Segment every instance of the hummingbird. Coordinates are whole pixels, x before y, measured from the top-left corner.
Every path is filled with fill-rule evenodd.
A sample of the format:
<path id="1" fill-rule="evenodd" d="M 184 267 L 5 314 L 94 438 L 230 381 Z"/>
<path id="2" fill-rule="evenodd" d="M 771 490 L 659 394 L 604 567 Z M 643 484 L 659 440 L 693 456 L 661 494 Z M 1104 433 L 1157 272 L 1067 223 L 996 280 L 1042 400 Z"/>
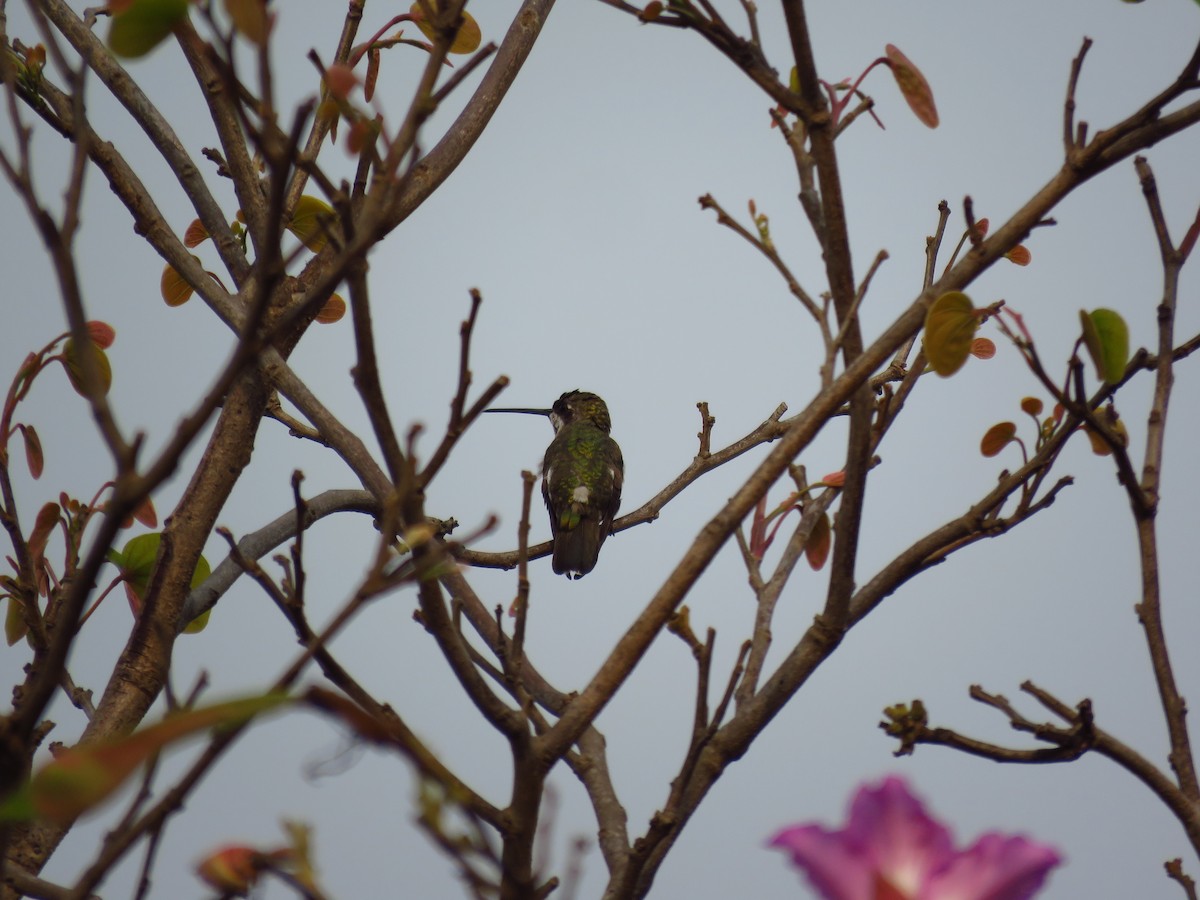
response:
<path id="1" fill-rule="evenodd" d="M 490 408 L 487 412 L 521 413 L 548 416 L 556 434 L 546 451 L 543 464 L 542 494 L 549 514 L 553 544 L 552 567 L 555 572 L 576 580 L 594 569 L 600 548 L 610 533 L 620 502 L 624 468 L 621 450 L 610 434 L 611 422 L 606 403 L 596 394 L 575 390 L 563 393 L 550 409 L 512 408 Z"/>

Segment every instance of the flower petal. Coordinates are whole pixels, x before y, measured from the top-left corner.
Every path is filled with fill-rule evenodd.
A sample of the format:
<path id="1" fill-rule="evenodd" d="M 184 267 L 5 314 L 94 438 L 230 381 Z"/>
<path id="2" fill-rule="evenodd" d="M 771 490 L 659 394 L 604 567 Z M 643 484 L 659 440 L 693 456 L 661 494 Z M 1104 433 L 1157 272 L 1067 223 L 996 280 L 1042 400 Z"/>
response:
<path id="1" fill-rule="evenodd" d="M 864 787 L 859 790 L 852 805 L 847 833 L 852 842 L 865 848 L 875 870 L 897 889 L 911 897 L 919 896 L 924 886 L 934 874 L 946 866 L 955 857 L 951 832 L 927 814 L 921 801 L 910 792 L 905 780 L 891 775 L 875 788 Z"/>
<path id="2" fill-rule="evenodd" d="M 982 836 L 970 847 L 964 851 L 941 873 L 934 880 L 923 900 L 1027 900 L 1036 894 L 1052 869 L 1061 862 L 1061 857 L 1053 847 L 1032 841 L 1022 836 L 1006 836 L 992 832 Z"/>
<path id="3" fill-rule="evenodd" d="M 874 895 L 874 875 L 869 861 L 863 857 L 860 849 L 850 844 L 842 831 L 831 832 L 816 824 L 784 828 L 772 838 L 768 845 L 787 851 L 791 856 L 793 864 L 804 871 L 814 888 L 824 900 L 870 900 Z"/>

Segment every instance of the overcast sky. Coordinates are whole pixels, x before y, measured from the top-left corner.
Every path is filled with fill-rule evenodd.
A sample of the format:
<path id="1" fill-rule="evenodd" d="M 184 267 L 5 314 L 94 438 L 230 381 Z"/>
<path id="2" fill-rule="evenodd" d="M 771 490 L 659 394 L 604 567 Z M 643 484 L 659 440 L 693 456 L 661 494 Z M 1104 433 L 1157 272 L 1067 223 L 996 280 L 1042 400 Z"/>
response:
<path id="1" fill-rule="evenodd" d="M 741 217 L 750 198 L 770 217 L 774 242 L 813 295 L 824 290 L 819 254 L 797 202 L 794 163 L 768 118 L 769 101 L 698 36 L 641 25 L 598 3 L 561 2 L 491 127 L 449 182 L 371 256 L 371 283 L 385 384 L 399 430 L 424 422 L 426 453 L 437 442 L 457 375 L 458 330 L 472 286 L 484 292 L 472 366 L 479 386 L 508 374 L 507 404 L 540 406 L 577 387 L 605 397 L 627 463 L 623 510 L 637 508 L 686 466 L 696 451 L 697 400 L 710 403 L 718 446 L 742 436 L 782 402 L 798 412 L 818 388 L 819 338 L 772 268 L 695 203 L 706 192 Z M 965 696 L 972 683 L 1016 699 L 1029 678 L 1071 704 L 1091 697 L 1099 724 L 1165 768 L 1166 735 L 1137 618 L 1138 578 L 1131 515 L 1110 461 L 1092 456 L 1082 437 L 1065 451 L 1058 471 L 1076 478 L 1051 509 L 1003 538 L 978 544 L 904 587 L 862 624 L 717 786 L 659 873 L 655 896 L 798 898 L 808 889 L 765 840 L 781 826 L 816 819 L 836 825 L 858 783 L 903 773 L 964 844 L 985 830 L 1025 831 L 1066 854 L 1045 897 L 1178 898 L 1161 862 L 1177 856 L 1200 878 L 1181 828 L 1146 789 L 1106 760 L 1090 757 L 1068 766 L 1004 767 L 928 746 L 901 760 L 876 726 L 883 706 L 922 697 L 934 723 L 1019 747 L 1031 744 Z M 838 141 L 857 273 L 888 250 L 861 314 L 868 341 L 917 293 L 939 199 L 950 201 L 956 238 L 965 194 L 994 225 L 1021 206 L 1060 165 L 1062 105 L 1069 67 L 1085 35 L 1095 40 L 1078 88 L 1079 114 L 1095 131 L 1127 115 L 1173 79 L 1200 37 L 1200 8 L 1186 0 L 974 3 L 810 3 L 819 69 L 829 81 L 855 76 L 893 42 L 921 67 L 933 87 L 943 124 L 932 132 L 916 121 L 882 68 L 864 83 L 887 130 L 863 118 Z M 413 789 L 405 764 L 377 751 L 351 750 L 327 721 L 293 713 L 255 727 L 205 781 L 163 839 L 152 897 L 203 897 L 191 864 L 221 842 L 277 843 L 281 816 L 310 821 L 323 880 L 332 897 L 459 897 L 452 868 L 413 826 Z M 998 265 L 969 291 L 978 305 L 1002 298 L 1024 315 L 1044 360 L 1059 372 L 1077 335 L 1079 308 L 1114 307 L 1128 318 L 1134 346 L 1153 345 L 1161 280 L 1156 247 L 1132 163 L 1123 163 L 1066 201 L 1030 240 L 1031 266 Z M 123 428 L 145 430 L 152 453 L 225 364 L 231 335 L 199 300 L 168 310 L 157 295 L 162 261 L 134 235 L 128 215 L 93 172 L 78 247 L 88 313 L 117 327 L 112 398 Z M 915 538 L 968 509 L 1017 458 L 1016 448 L 983 460 L 977 442 L 993 421 L 1020 420 L 1019 399 L 1038 390 L 1010 346 L 993 359 L 923 384 L 883 448 L 866 503 L 859 584 Z M 700 529 L 763 455 L 755 452 L 696 484 L 654 523 L 613 537 L 590 576 L 573 583 L 534 563 L 528 653 L 560 689 L 581 689 Z M 505 743 L 481 723 L 424 631 L 412 622 L 414 595 L 408 590 L 378 601 L 334 645 L 366 685 L 398 710 L 465 780 L 502 804 L 510 769 Z M 685 645 L 664 635 L 598 721 L 635 835 L 664 801 L 690 730 L 696 668 Z M 1167 624 L 1181 691 L 1194 698 L 1200 671 L 1197 655 L 1196 374 L 1192 360 L 1177 367 L 1160 522 Z M 468 434 L 429 496 L 429 512 L 472 528 L 495 512 L 502 525 L 481 547 L 514 548 L 523 468 L 538 467 L 551 430 L 534 417 L 487 417 Z M 292 633 L 261 591 L 247 582 L 224 596 L 204 634 L 179 640 L 173 684 L 183 693 L 206 670 L 215 696 L 263 689 L 294 656 Z M 19 488 L 24 517 L 62 490 L 86 500 L 111 473 L 87 410 L 57 371 L 41 377 L 19 419 L 37 424 L 47 451 L 46 475 Z M 0 332 L 4 374 L 66 327 L 48 261 L 8 185 L 1 185 L 5 326 Z M 264 422 L 251 467 L 220 521 L 242 535 L 289 509 L 291 471 L 304 470 L 306 492 L 358 485 L 339 459 Z M 309 47 L 330 58 L 345 4 L 294 0 L 277 4 L 276 82 L 292 103 L 315 93 Z M 307 543 L 313 616 L 332 615 L 352 590 L 374 546 L 370 521 L 348 517 L 318 524 Z M 726 673 L 753 619 L 753 602 L 735 546 L 728 546 L 688 598 L 694 627 L 718 629 L 715 673 Z M 349 376 L 354 350 L 349 321 L 312 329 L 294 356 L 294 367 L 346 424 L 370 434 Z M 199 93 L 170 45 L 129 68 L 172 119 L 194 160 L 214 142 Z M 88 100 L 95 128 L 127 154 L 180 233 L 195 215 L 142 136 L 92 81 Z M 1148 151 L 1177 241 L 1200 204 L 1200 137 L 1191 133 Z M 118 592 L 87 625 L 70 664 L 76 682 L 100 692 L 130 629 L 130 612 Z M 594 831 L 585 795 L 563 768 L 551 777 L 558 806 L 545 847 L 558 872 L 574 836 Z M 802 572 L 784 594 L 774 631 L 776 663 L 820 609 L 827 575 Z M 386 53 L 377 91 L 394 122 L 422 62 L 418 50 Z M 89 862 L 111 814 L 74 830 L 45 875 L 67 883 Z M 68 157 L 54 133 L 38 129 L 34 171 L 46 202 L 57 205 Z M 841 468 L 842 429 L 832 426 L 799 459 L 814 476 Z M 1122 391 L 1118 405 L 1141 459 L 1149 377 Z M 775 66 L 788 70 L 786 31 L 772 4 L 762 3 L 763 41 Z M 513 573 L 468 573 L 488 604 L 509 604 L 516 587 Z M 1186 274 L 1176 330 L 1182 340 L 1200 329 L 1195 272 Z M 516 0 L 472 6 L 487 38 L 500 39 Z M 141 861 L 134 855 L 112 876 L 103 896 L 129 896 Z M 55 739 L 71 742 L 83 727 L 74 709 L 57 703 Z M 30 652 L 23 644 L 0 652 L 0 675 L 14 683 Z M 604 863 L 590 853 L 580 898 L 599 896 Z M 24 8 L 9 6 L 9 33 L 34 42 Z M 371 3 L 361 33 L 372 32 L 398 9 Z M 186 484 L 181 474 L 155 497 L 165 516 Z M 334 175 L 350 175 L 353 162 L 339 146 L 326 156 Z M 429 124 L 428 147 L 451 120 L 447 109 Z M 182 768 L 193 751 L 178 751 L 167 770 Z M 231 217 L 237 204 L 212 175 Z M 717 4 L 740 23 L 740 3 Z M 549 536 L 539 511 L 532 538 Z"/>

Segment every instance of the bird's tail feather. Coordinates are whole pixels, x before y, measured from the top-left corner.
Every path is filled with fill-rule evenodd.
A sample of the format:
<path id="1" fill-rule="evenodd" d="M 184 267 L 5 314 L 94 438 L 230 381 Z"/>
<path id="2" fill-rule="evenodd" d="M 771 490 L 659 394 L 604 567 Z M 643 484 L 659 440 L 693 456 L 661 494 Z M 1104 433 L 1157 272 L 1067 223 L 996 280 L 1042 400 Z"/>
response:
<path id="1" fill-rule="evenodd" d="M 567 574 L 569 578 L 577 579 L 591 571 L 595 566 L 601 545 L 607 535 L 602 534 L 599 520 L 584 517 L 575 528 L 568 530 L 560 530 L 555 537 L 552 561 L 553 571 L 557 574 Z"/>

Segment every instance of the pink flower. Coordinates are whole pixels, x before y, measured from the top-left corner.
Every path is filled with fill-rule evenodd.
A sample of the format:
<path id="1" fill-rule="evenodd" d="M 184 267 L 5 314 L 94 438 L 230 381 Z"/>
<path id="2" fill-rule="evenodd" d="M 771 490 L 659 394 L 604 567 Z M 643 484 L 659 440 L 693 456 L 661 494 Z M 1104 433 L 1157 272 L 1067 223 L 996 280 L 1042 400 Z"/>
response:
<path id="1" fill-rule="evenodd" d="M 956 850 L 949 829 L 928 815 L 920 801 L 910 793 L 904 780 L 893 775 L 874 787 L 860 787 L 851 805 L 847 826 L 834 832 L 815 824 L 787 827 L 773 837 L 769 845 L 786 850 L 825 900 L 1028 900 L 1040 889 L 1050 870 L 1062 861 L 1056 850 L 1018 835 L 985 834 L 966 850 Z"/>

